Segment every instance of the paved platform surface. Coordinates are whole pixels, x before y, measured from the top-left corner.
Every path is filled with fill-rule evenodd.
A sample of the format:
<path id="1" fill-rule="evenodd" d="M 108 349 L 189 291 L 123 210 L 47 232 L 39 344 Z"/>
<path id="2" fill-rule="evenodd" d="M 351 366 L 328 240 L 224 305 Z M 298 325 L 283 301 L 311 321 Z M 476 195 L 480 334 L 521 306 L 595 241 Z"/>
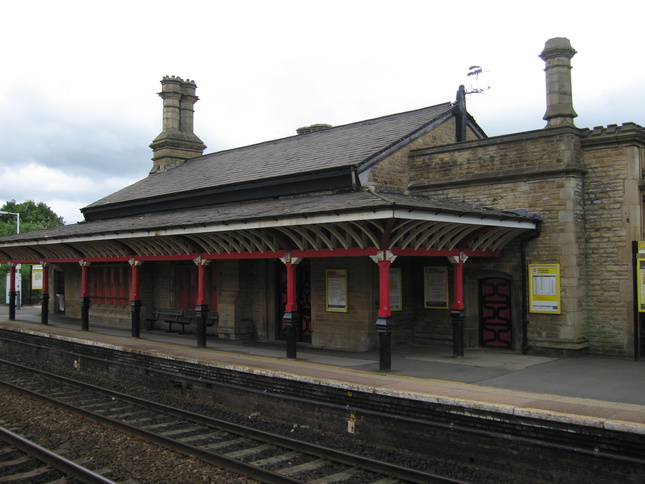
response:
<path id="1" fill-rule="evenodd" d="M 394 347 L 392 353 L 392 371 L 385 373 L 378 373 L 378 351 L 355 353 L 319 349 L 299 344 L 296 360 L 286 358 L 285 344 L 278 342 L 235 342 L 208 338 L 207 348 L 196 348 L 196 335 L 182 335 L 160 331 L 142 331 L 139 339 L 131 338 L 129 330 L 120 330 L 90 325 L 90 331 L 81 331 L 79 320 L 62 317 L 50 317 L 50 325 L 40 325 L 40 307 L 24 307 L 16 311 L 16 321 L 8 321 L 8 306 L 0 306 L 0 327 L 102 345 L 159 356 L 186 360 L 243 371 L 296 378 L 306 381 L 429 401 L 572 422 L 579 424 L 645 434 L 645 363 L 628 360 L 589 357 L 569 358 L 554 358 L 523 355 L 506 351 L 482 349 L 466 349 L 464 358 L 454 359 L 450 348 L 433 348 L 422 346 Z"/>

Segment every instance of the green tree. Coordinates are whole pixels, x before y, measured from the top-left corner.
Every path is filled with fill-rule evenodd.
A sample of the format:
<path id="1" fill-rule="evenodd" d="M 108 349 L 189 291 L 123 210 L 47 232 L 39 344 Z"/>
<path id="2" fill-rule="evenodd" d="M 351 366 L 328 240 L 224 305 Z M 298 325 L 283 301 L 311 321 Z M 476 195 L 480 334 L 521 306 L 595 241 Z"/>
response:
<path id="1" fill-rule="evenodd" d="M 22 233 L 64 225 L 63 217 L 56 214 L 49 206 L 42 202 L 35 203 L 32 199 L 21 203 L 11 200 L 3 205 L 0 210 L 20 214 L 20 233 Z M 0 215 L 0 236 L 12 235 L 16 233 L 16 215 Z"/>
<path id="2" fill-rule="evenodd" d="M 2 211 L 20 214 L 20 233 L 29 232 L 64 225 L 63 217 L 58 215 L 48 206 L 42 202 L 35 203 L 32 199 L 21 203 L 11 200 L 0 207 L 0 211 Z M 23 292 L 21 298 L 24 304 L 29 304 L 38 299 L 39 291 L 32 291 L 30 278 L 31 270 L 31 264 L 21 264 L 20 273 L 22 281 Z M 18 218 L 14 215 L 0 214 L 0 236 L 14 235 L 16 232 L 16 220 Z M 5 285 L 6 279 L 4 275 L 9 272 L 9 266 L 5 264 L 0 264 L 0 301 L 4 303 Z"/>

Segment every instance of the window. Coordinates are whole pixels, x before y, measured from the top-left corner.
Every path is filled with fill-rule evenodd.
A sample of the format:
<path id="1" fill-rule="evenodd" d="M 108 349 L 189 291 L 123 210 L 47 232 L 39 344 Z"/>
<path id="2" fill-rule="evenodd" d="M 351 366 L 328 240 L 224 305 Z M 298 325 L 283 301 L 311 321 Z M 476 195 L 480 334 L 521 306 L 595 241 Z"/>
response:
<path id="1" fill-rule="evenodd" d="M 124 264 L 120 265 L 111 265 L 95 264 L 90 267 L 90 287 L 92 304 L 96 305 L 129 306 L 130 292 L 130 267 Z"/>

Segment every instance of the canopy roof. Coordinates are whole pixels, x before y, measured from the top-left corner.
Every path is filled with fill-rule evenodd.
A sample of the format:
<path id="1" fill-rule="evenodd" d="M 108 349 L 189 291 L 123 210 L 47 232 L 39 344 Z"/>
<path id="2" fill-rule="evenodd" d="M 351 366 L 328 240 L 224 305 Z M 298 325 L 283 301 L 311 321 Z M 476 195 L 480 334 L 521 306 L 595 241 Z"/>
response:
<path id="1" fill-rule="evenodd" d="M 293 197 L 206 206 L 191 210 L 176 210 L 76 224 L 6 237 L 0 241 L 0 261 L 22 262 L 90 260 L 169 259 L 242 257 L 276 257 L 285 252 L 301 252 L 307 256 L 341 254 L 357 250 L 389 250 L 441 255 L 462 251 L 483 255 L 495 255 L 511 240 L 522 233 L 536 229 L 539 222 L 535 217 L 447 200 L 442 201 L 399 194 L 363 190 L 326 195 Z"/>

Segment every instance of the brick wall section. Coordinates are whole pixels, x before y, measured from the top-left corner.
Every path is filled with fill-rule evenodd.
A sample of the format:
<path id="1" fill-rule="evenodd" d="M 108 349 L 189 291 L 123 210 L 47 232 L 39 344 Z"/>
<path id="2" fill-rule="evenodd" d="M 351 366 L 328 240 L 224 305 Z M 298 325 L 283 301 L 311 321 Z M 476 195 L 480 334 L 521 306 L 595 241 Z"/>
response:
<path id="1" fill-rule="evenodd" d="M 413 152 L 410 157 L 411 191 L 429 196 L 469 202 L 501 209 L 526 209 L 540 213 L 543 221 L 543 231 L 539 239 L 530 243 L 527 250 L 527 263 L 560 263 L 563 315 L 530 314 L 529 345 L 545 352 L 579 350 L 586 347 L 586 331 L 582 309 L 585 288 L 583 180 L 585 168 L 582 162 L 581 136 L 579 130 L 568 128 L 558 128 L 463 143 Z M 511 278 L 518 289 L 521 282 L 518 246 L 514 250 L 510 247 L 505 251 L 510 255 L 495 263 L 473 260 L 466 263 L 464 275 L 482 277 L 495 273 Z M 466 314 L 467 339 L 472 343 L 475 337 L 472 330 L 477 326 L 476 287 L 467 283 L 469 307 Z M 515 306 L 516 322 L 520 320 L 519 308 Z M 516 292 L 515 305 L 522 296 Z"/>

